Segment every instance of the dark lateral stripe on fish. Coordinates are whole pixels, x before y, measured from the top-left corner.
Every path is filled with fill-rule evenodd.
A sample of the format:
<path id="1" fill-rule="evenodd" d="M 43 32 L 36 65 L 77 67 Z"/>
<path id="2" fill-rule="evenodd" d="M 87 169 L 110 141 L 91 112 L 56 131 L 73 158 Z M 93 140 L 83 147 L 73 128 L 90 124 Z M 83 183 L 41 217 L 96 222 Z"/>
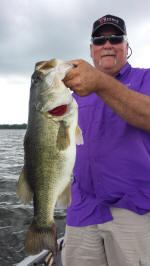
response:
<path id="1" fill-rule="evenodd" d="M 51 110 L 47 112 L 53 116 L 61 116 L 65 114 L 67 110 L 67 105 L 61 105 L 63 106 L 59 106 L 55 108 L 52 110 Z"/>

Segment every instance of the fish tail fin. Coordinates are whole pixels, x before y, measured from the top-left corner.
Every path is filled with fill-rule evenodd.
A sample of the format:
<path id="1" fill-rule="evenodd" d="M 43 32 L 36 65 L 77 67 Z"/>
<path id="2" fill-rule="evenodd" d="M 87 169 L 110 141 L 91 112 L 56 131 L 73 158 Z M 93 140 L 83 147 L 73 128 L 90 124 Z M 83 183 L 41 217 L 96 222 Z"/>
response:
<path id="1" fill-rule="evenodd" d="M 27 233 L 26 239 L 25 242 L 25 250 L 26 254 L 33 255 L 40 253 L 43 250 L 49 250 L 56 254 L 57 254 L 58 250 L 57 241 L 57 237 L 56 226 L 54 222 L 50 227 L 44 228 L 39 228 L 34 221 L 33 221 Z"/>
<path id="2" fill-rule="evenodd" d="M 17 192 L 16 190 L 17 195 L 22 203 L 26 204 L 30 201 L 32 200 L 33 194 L 33 193 L 31 189 L 27 180 L 27 177 L 25 167 L 23 167 L 22 171 L 19 178 L 17 188 Z"/>
<path id="3" fill-rule="evenodd" d="M 68 183 L 68 184 L 59 196 L 57 200 L 56 207 L 57 208 L 65 208 L 67 206 L 71 203 L 71 182 Z"/>

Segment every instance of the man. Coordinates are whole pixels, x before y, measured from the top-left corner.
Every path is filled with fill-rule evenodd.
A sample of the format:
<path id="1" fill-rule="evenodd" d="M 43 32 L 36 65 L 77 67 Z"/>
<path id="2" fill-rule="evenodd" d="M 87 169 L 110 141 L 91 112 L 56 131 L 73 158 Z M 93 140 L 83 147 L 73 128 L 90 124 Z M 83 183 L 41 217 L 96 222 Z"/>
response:
<path id="1" fill-rule="evenodd" d="M 67 211 L 67 223 L 62 255 L 63 266 L 140 266 L 138 265 L 150 266 L 150 69 L 146 69 L 132 68 L 127 61 L 129 44 L 128 45 L 125 23 L 121 18 L 111 15 L 107 15 L 97 20 L 93 25 L 92 40 L 90 48 L 92 57 L 95 67 L 82 60 L 76 60 L 72 61 L 75 66 L 65 77 L 64 82 L 74 92 L 74 96 L 78 103 L 79 107 L 79 124 L 82 130 L 84 141 L 84 145 L 78 147 L 72 187 L 72 201 Z"/>

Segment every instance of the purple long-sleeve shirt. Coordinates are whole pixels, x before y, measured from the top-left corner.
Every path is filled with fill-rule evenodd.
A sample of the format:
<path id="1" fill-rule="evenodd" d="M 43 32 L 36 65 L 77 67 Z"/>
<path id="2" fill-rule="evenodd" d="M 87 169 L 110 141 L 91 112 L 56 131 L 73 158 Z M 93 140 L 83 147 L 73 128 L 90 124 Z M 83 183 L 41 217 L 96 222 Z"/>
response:
<path id="1" fill-rule="evenodd" d="M 77 146 L 77 155 L 74 170 L 74 180 L 72 184 L 72 201 L 67 210 L 67 224 L 71 226 L 84 226 L 101 223 L 112 220 L 113 218 L 109 208 L 111 206 L 128 209 L 141 215 L 150 211 L 150 133 L 130 125 L 122 119 L 99 98 L 95 93 L 85 97 L 81 97 L 74 95 L 79 107 L 79 125 L 82 130 L 85 145 Z M 130 89 L 150 96 L 150 69 L 145 69 L 133 68 L 127 63 L 115 78 L 124 84 Z"/>

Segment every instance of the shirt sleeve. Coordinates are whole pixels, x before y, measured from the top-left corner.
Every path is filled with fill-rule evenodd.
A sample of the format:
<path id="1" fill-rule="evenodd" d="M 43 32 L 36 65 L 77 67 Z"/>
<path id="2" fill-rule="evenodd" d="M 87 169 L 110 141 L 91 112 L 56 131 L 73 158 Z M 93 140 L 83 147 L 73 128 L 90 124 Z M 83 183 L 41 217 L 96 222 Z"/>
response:
<path id="1" fill-rule="evenodd" d="M 141 81 L 140 92 L 143 94 L 150 96 L 150 69 L 148 69 L 144 72 L 143 77 Z"/>

